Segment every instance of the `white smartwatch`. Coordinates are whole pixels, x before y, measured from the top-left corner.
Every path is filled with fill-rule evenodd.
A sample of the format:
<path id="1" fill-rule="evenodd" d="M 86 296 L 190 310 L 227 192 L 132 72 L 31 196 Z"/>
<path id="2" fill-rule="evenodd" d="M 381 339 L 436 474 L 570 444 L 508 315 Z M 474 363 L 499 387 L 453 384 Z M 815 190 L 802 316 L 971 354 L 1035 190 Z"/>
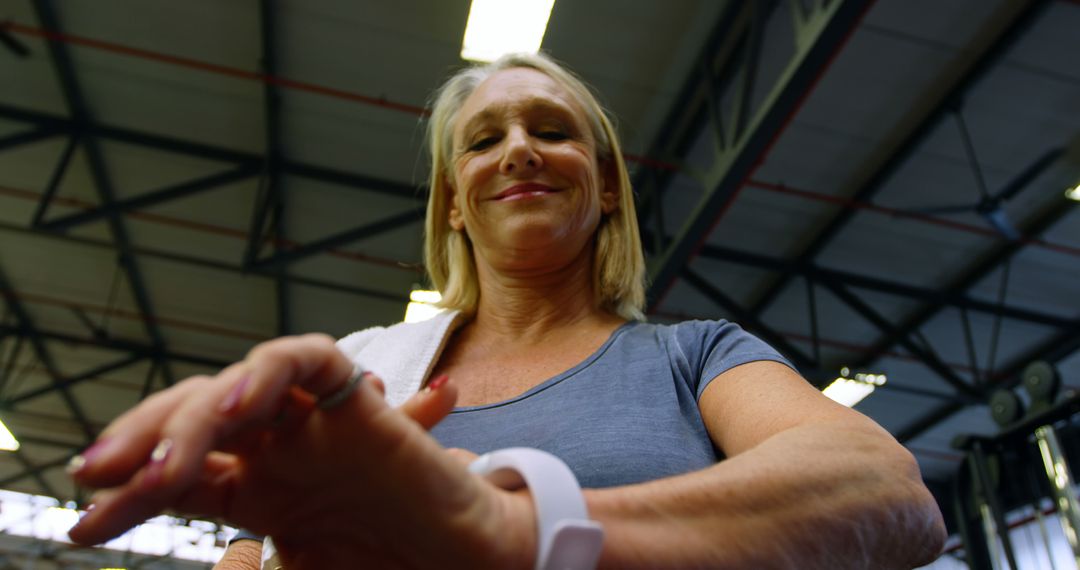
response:
<path id="1" fill-rule="evenodd" d="M 472 473 L 483 476 L 495 485 L 508 490 L 514 490 L 527 486 L 531 492 L 536 509 L 538 530 L 536 570 L 590 570 L 595 568 L 601 552 L 604 532 L 601 525 L 589 519 L 581 489 L 575 477 L 566 464 L 553 454 L 530 448 L 507 448 L 480 456 L 470 464 L 469 469 Z"/>

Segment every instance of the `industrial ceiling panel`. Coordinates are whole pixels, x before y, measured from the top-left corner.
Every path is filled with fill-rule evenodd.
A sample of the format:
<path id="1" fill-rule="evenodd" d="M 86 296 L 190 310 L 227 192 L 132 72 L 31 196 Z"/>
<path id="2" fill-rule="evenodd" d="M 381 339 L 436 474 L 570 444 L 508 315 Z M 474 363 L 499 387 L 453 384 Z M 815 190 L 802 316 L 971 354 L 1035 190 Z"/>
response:
<path id="1" fill-rule="evenodd" d="M 1040 247 L 1028 246 L 1010 259 L 1008 275 L 1001 268 L 990 273 L 971 287 L 971 296 L 991 303 L 998 303 L 1004 295 L 1005 304 L 1020 306 L 1066 319 L 1080 318 L 1080 305 L 1077 301 L 1077 293 L 1080 288 L 1080 252 L 1063 251 Z"/>
<path id="2" fill-rule="evenodd" d="M 328 98 L 322 95 L 296 91 L 282 92 L 283 112 L 281 124 L 282 149 L 290 159 L 354 173 L 361 172 L 368 176 L 406 185 L 419 185 L 424 182 L 425 171 L 422 166 L 425 160 L 421 152 L 424 142 L 424 125 L 417 114 L 384 109 L 354 102 Z"/>
<path id="3" fill-rule="evenodd" d="M 292 304 L 293 331 L 298 332 L 320 332 L 338 338 L 370 326 L 388 326 L 401 321 L 404 317 L 407 300 L 366 299 L 334 291 L 295 285 L 292 289 L 297 293 Z"/>
<path id="4" fill-rule="evenodd" d="M 163 324 L 193 322 L 213 327 L 223 327 L 245 331 L 253 335 L 272 336 L 274 329 L 273 313 L 267 309 L 274 306 L 273 287 L 263 279 L 237 274 L 227 273 L 211 268 L 193 267 L 161 260 L 144 258 L 140 260 L 143 279 L 150 293 L 157 317 Z"/>
<path id="5" fill-rule="evenodd" d="M 1052 327 L 1010 319 L 1003 319 L 998 322 L 995 315 L 978 312 L 969 312 L 967 316 L 970 329 L 970 338 L 965 329 L 963 315 L 959 310 L 945 308 L 918 330 L 930 346 L 945 360 L 970 367 L 972 360 L 971 352 L 968 348 L 968 337 L 974 352 L 974 362 L 979 370 L 980 380 L 986 381 L 987 373 L 992 377 L 995 372 L 1000 372 L 1005 365 L 1012 363 L 1053 334 Z"/>
<path id="6" fill-rule="evenodd" d="M 903 219 L 884 213 L 872 211 L 861 211 L 837 235 L 817 259 L 822 265 L 839 270 L 846 270 L 908 284 L 924 286 L 938 286 L 984 248 L 987 240 L 984 236 L 939 227 L 914 220 Z"/>
<path id="7" fill-rule="evenodd" d="M 742 189 L 739 196 L 707 238 L 708 244 L 768 255 L 774 255 L 778 252 L 796 252 L 805 247 L 799 236 L 806 235 L 824 213 L 836 211 L 836 206 L 811 198 L 786 192 L 786 188 L 750 181 Z"/>
<path id="8" fill-rule="evenodd" d="M 960 51 L 972 40 L 982 22 L 980 16 L 984 17 L 992 12 L 993 4 L 979 0 L 956 0 L 944 3 L 933 0 L 911 0 L 907 1 L 876 2 L 860 27 L 913 42 L 920 42 L 930 47 Z"/>

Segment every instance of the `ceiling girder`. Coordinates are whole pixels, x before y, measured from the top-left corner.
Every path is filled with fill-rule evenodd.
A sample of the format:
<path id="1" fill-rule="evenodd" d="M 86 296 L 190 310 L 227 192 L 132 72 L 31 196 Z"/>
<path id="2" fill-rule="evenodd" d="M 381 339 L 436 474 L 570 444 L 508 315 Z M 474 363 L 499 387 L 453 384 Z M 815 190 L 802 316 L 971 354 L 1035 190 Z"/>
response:
<path id="1" fill-rule="evenodd" d="M 31 144 L 57 136 L 60 132 L 53 128 L 43 127 L 37 127 L 29 130 L 2 137 L 0 137 L 0 151 L 12 149 Z"/>
<path id="2" fill-rule="evenodd" d="M 130 251 L 131 243 L 124 220 L 118 213 L 111 211 L 107 217 L 111 235 L 116 243 L 121 264 L 127 272 L 130 290 L 143 320 L 144 327 L 154 346 L 161 351 L 165 351 L 165 342 L 154 316 L 153 306 L 138 264 Z M 77 125 L 91 121 L 92 116 L 83 96 L 70 56 L 65 45 L 51 38 L 48 42 L 48 51 L 70 114 Z M 95 189 L 104 208 L 111 208 L 115 201 L 115 192 L 102 154 L 96 140 L 92 137 L 83 137 L 82 145 Z M 35 0 L 34 6 L 38 19 L 44 27 L 55 32 L 62 31 L 51 0 Z M 171 368 L 167 362 L 163 364 L 163 378 L 166 384 L 174 382 Z"/>
<path id="3" fill-rule="evenodd" d="M 973 263 L 948 285 L 942 289 L 941 299 L 965 295 L 966 291 L 987 276 L 1006 260 L 1020 251 L 1027 244 L 1022 241 L 1009 241 L 1001 243 L 981 259 Z M 885 335 L 871 346 L 864 355 L 859 358 L 856 366 L 868 366 L 898 342 L 918 330 L 928 321 L 939 314 L 946 304 L 939 300 L 928 303 L 914 312 L 890 333 Z M 1069 213 L 1076 203 L 1060 194 L 1050 203 L 1043 206 L 1041 210 L 1019 226 L 1022 235 L 1035 236 L 1040 235 Z"/>
<path id="4" fill-rule="evenodd" d="M 88 444 L 97 434 L 77 400 L 64 384 L 63 376 L 58 368 L 45 344 L 43 335 L 38 331 L 28 313 L 16 297 L 2 265 L 0 265 L 0 294 L 4 297 L 7 307 L 15 316 L 17 327 L 9 327 L 5 325 L 0 325 L 4 329 L 13 328 L 27 337 L 38 360 L 44 368 L 53 386 L 57 391 L 75 420 L 81 429 Z"/>
<path id="5" fill-rule="evenodd" d="M 0 400 L 0 406 L 7 408 L 12 408 L 18 404 L 52 393 L 60 387 L 67 389 L 77 384 L 96 379 L 100 376 L 129 366 L 145 360 L 145 356 L 141 354 L 133 354 L 116 361 L 96 367 L 83 373 L 66 377 L 60 383 L 49 386 L 28 390 L 10 397 L 6 397 Z"/>
<path id="6" fill-rule="evenodd" d="M 65 231 L 77 226 L 189 196 L 215 189 L 250 178 L 259 172 L 249 164 L 242 164 L 237 167 L 188 181 L 170 185 L 164 188 L 143 193 L 130 199 L 118 200 L 109 205 L 47 221 L 40 221 L 34 224 L 37 228 L 47 231 Z M 51 196 L 47 193 L 42 199 L 44 209 Z"/>
<path id="7" fill-rule="evenodd" d="M 794 53 L 788 65 L 783 70 L 738 140 L 729 141 L 728 150 L 716 160 L 706 176 L 705 193 L 689 218 L 666 249 L 650 263 L 648 296 L 650 307 L 655 309 L 663 295 L 677 278 L 769 146 L 780 132 L 805 95 L 855 26 L 869 4 L 869 0 L 836 0 L 823 4 L 816 4 L 799 27 L 794 28 Z"/>
<path id="8" fill-rule="evenodd" d="M 719 97 L 717 83 L 730 81 L 738 39 L 744 36 L 749 24 L 749 3 L 728 0 L 691 68 L 691 75 L 684 83 L 645 156 L 667 159 L 685 154 L 700 131 L 702 121 L 708 121 L 719 150 L 726 147 L 722 113 L 715 102 Z M 661 191 L 670 181 L 676 172 L 671 169 L 643 168 L 636 174 L 632 185 L 637 195 L 637 209 L 641 227 L 645 228 L 648 216 L 656 219 L 653 236 L 657 242 L 644 242 L 658 252 L 666 246 L 667 233 L 664 227 Z"/>
<path id="9" fill-rule="evenodd" d="M 930 345 L 920 346 L 910 338 L 910 333 L 902 335 L 889 321 L 864 301 L 841 284 L 828 280 L 822 280 L 822 285 L 848 306 L 854 310 L 881 332 L 897 339 L 897 342 L 954 388 L 956 389 L 959 395 L 973 401 L 978 399 L 981 395 L 977 389 L 957 375 L 950 366 L 943 362 Z M 863 365 L 856 365 L 857 370 Z"/>
<path id="10" fill-rule="evenodd" d="M 1001 369 L 984 387 L 985 394 L 989 395 L 996 389 L 1013 387 L 1017 382 L 1020 372 L 1030 363 L 1041 360 L 1054 364 L 1080 350 L 1080 319 L 1075 319 L 1070 327 L 1064 329 L 1053 337 L 1018 357 Z M 939 405 L 907 425 L 896 436 L 900 442 L 910 441 L 938 425 L 966 407 L 965 402 L 953 401 Z"/>
<path id="11" fill-rule="evenodd" d="M 77 131 L 69 134 L 64 149 L 61 154 L 37 205 L 30 226 L 37 227 L 44 218 L 48 208 L 57 192 L 80 142 L 81 134 Z"/>
<path id="12" fill-rule="evenodd" d="M 254 164 L 261 168 L 265 157 L 261 154 L 240 151 L 142 131 L 109 126 L 88 121 L 81 124 L 68 118 L 12 106 L 0 103 L 0 117 L 16 121 L 29 123 L 43 127 L 54 127 L 64 134 L 78 132 L 101 139 L 236 165 Z M 280 165 L 281 173 L 325 183 L 383 194 L 422 203 L 426 201 L 426 189 L 423 187 L 291 160 L 282 160 Z"/>
<path id="13" fill-rule="evenodd" d="M 250 267 L 274 271 L 286 265 L 317 254 L 390 231 L 424 220 L 425 213 L 423 209 L 415 208 L 374 221 L 303 245 L 297 248 L 277 253 L 268 258 L 257 260 Z"/>
<path id="14" fill-rule="evenodd" d="M 944 306 L 1002 315 L 1008 318 L 1059 328 L 1069 326 L 1072 320 L 1058 316 L 1010 305 L 1001 305 L 976 299 L 962 292 L 924 288 L 852 272 L 825 268 L 801 259 L 790 260 L 772 257 L 721 246 L 707 245 L 702 246 L 701 256 L 709 259 L 810 278 L 814 280 L 831 280 L 852 287 L 874 291 L 914 300 L 939 303 Z"/>
<path id="15" fill-rule="evenodd" d="M 273 252 L 278 255 L 287 233 L 287 212 L 286 205 L 287 193 L 282 189 L 281 160 L 283 156 L 281 130 L 281 94 L 274 81 L 263 82 L 263 95 L 265 134 L 265 160 L 262 182 L 253 215 L 248 247 L 245 254 L 245 265 L 251 266 L 257 251 L 256 240 L 261 240 L 267 211 L 272 212 L 271 229 Z M 272 0 L 260 0 L 259 5 L 262 74 L 267 77 L 277 77 L 276 37 L 277 19 L 275 8 L 277 3 Z M 277 329 L 277 336 L 288 335 L 292 330 L 291 301 L 285 265 L 272 267 L 275 278 L 275 305 Z M 267 209 L 259 207 L 259 202 L 271 206 Z M 256 219 L 260 215 L 264 219 Z"/>
<path id="16" fill-rule="evenodd" d="M 247 268 L 218 261 L 180 254 L 168 251 L 135 246 L 131 252 L 136 255 L 192 266 L 218 270 L 231 273 L 271 278 L 275 276 L 267 271 L 259 268 Z M 409 299 L 407 294 L 393 293 L 352 285 L 348 285 L 296 275 L 289 275 L 286 277 L 291 283 L 319 289 L 363 296 L 386 301 L 406 303 Z M 63 234 L 43 233 L 12 224 L 0 222 L 0 231 L 32 236 L 39 239 L 50 239 L 73 243 L 104 250 L 115 250 L 112 242 L 87 237 L 73 236 Z M 412 268 L 403 262 L 395 268 L 419 274 L 419 268 Z"/>
<path id="17" fill-rule="evenodd" d="M 956 62 L 942 71 L 938 85 L 925 93 L 920 101 L 898 125 L 888 140 L 896 142 L 881 145 L 883 149 L 852 178 L 853 183 L 837 192 L 838 196 L 849 197 L 852 202 L 868 202 L 902 166 L 936 128 L 943 119 L 951 115 L 953 109 L 971 87 L 1001 60 L 1014 43 L 1026 32 L 1050 2 L 1049 0 L 1021 0 L 1003 3 L 968 48 L 958 54 Z M 825 228 L 812 238 L 796 257 L 803 260 L 813 260 L 850 222 L 859 211 L 845 208 L 835 215 Z M 750 309 L 756 314 L 761 314 L 780 294 L 794 275 L 786 273 L 773 281 Z"/>
<path id="18" fill-rule="evenodd" d="M 34 339 L 56 341 L 81 346 L 91 346 L 122 351 L 128 351 L 143 358 L 153 359 L 158 358 L 217 369 L 227 367 L 231 362 L 201 356 L 169 351 L 163 353 L 155 351 L 154 347 L 135 342 L 113 338 L 83 337 L 63 332 L 31 328 L 24 326 L 12 326 L 0 324 L 0 334 L 23 336 L 33 341 Z"/>

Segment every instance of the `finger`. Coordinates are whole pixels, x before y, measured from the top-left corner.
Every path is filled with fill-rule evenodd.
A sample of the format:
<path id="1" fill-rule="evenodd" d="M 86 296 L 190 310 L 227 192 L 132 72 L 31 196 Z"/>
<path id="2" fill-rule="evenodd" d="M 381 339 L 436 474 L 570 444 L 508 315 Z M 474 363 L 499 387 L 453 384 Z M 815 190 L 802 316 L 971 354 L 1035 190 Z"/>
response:
<path id="1" fill-rule="evenodd" d="M 319 334 L 311 334 L 295 337 L 287 337 L 266 342 L 253 349 L 243 363 L 250 372 L 250 378 L 236 398 L 235 406 L 228 412 L 237 417 L 270 418 L 280 405 L 280 399 L 290 386 L 297 386 L 319 398 L 332 393 L 344 386 L 353 372 L 354 366 L 343 353 L 339 351 L 331 337 Z"/>
<path id="2" fill-rule="evenodd" d="M 85 545 L 100 544 L 118 536 L 168 507 L 173 507 L 186 514 L 195 514 L 210 517 L 227 517 L 234 493 L 236 475 L 239 467 L 239 460 L 234 456 L 218 453 L 206 457 L 200 481 L 182 495 L 171 500 L 152 492 L 146 488 L 143 479 L 147 476 L 145 470 L 131 482 L 123 487 L 100 491 L 94 495 L 91 506 L 87 512 L 68 533 L 74 543 Z"/>
<path id="3" fill-rule="evenodd" d="M 422 426 L 425 430 L 429 430 L 439 423 L 452 410 L 457 397 L 457 387 L 449 381 L 448 377 L 444 375 L 431 381 L 427 387 L 415 394 L 398 408 L 402 412 Z"/>
<path id="4" fill-rule="evenodd" d="M 458 448 L 449 448 L 445 450 L 454 460 L 459 462 L 463 466 L 467 467 L 480 456 L 466 449 Z"/>
<path id="5" fill-rule="evenodd" d="M 373 385 L 381 395 L 385 398 L 386 391 L 386 387 L 384 382 L 379 378 L 372 373 L 369 378 Z"/>
<path id="6" fill-rule="evenodd" d="M 67 468 L 77 483 L 93 488 L 110 487 L 124 483 L 145 464 L 160 438 L 160 430 L 167 418 L 195 393 L 205 390 L 210 381 L 208 377 L 194 377 L 149 397 L 134 408 L 123 414 L 109 425 L 98 438 L 95 444 L 73 459 Z"/>

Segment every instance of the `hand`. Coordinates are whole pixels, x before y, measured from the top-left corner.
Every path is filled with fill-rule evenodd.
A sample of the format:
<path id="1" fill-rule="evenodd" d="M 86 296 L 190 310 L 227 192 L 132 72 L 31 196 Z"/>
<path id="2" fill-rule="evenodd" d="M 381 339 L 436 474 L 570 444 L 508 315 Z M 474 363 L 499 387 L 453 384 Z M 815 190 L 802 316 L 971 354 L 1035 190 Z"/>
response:
<path id="1" fill-rule="evenodd" d="M 327 411 L 316 408 L 315 400 L 338 390 L 352 373 L 352 365 L 327 336 L 311 335 L 273 340 L 254 349 L 245 360 L 226 369 L 215 378 L 194 377 L 148 399 L 112 423 L 73 473 L 78 483 L 104 490 L 94 496 L 93 508 L 69 534 L 80 544 L 101 543 L 166 508 L 220 518 L 272 536 L 289 568 L 350 566 L 360 559 L 383 567 L 446 565 L 448 561 L 470 567 L 530 566 L 536 532 L 531 502 L 522 494 L 505 492 L 472 475 L 425 432 L 451 410 L 457 393 L 452 383 L 422 392 L 396 411 L 384 402 L 379 382 L 369 375 L 341 405 Z"/>

